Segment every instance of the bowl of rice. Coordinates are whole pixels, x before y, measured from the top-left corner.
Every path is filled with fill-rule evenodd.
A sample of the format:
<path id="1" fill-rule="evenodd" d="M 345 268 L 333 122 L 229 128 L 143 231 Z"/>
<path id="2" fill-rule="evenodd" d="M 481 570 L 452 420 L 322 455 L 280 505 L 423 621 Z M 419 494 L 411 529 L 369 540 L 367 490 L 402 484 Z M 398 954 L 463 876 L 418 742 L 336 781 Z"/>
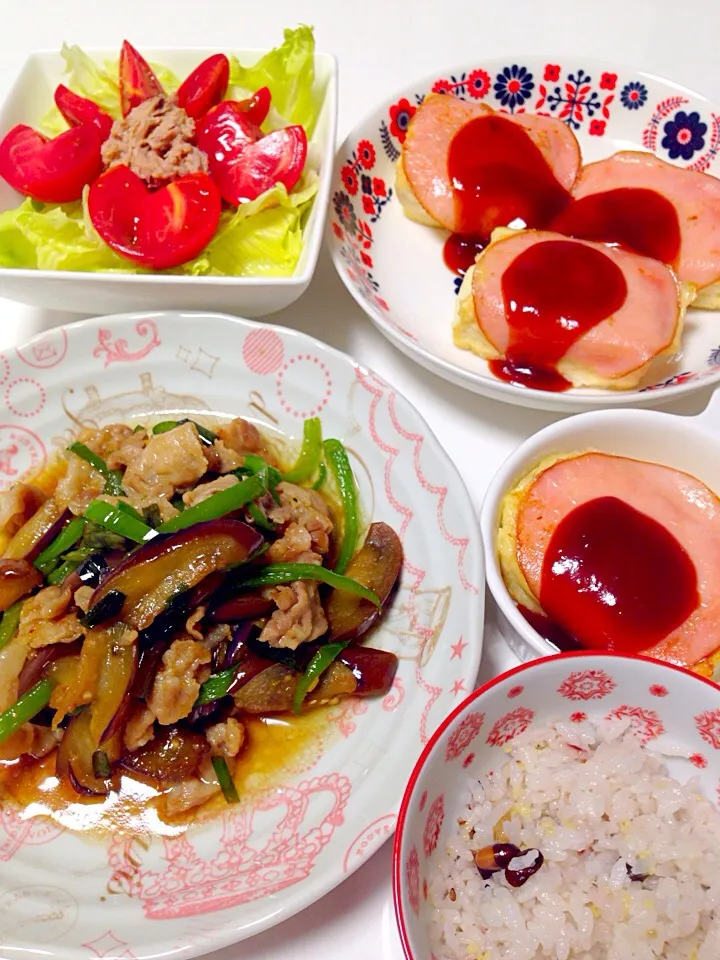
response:
<path id="1" fill-rule="evenodd" d="M 720 687 L 704 678 L 662 661 L 604 653 L 578 652 L 532 661 L 502 675 L 474 692 L 446 719 L 428 743 L 413 772 L 401 808 L 395 841 L 393 875 L 396 916 L 407 960 L 716 960 L 720 955 Z"/>

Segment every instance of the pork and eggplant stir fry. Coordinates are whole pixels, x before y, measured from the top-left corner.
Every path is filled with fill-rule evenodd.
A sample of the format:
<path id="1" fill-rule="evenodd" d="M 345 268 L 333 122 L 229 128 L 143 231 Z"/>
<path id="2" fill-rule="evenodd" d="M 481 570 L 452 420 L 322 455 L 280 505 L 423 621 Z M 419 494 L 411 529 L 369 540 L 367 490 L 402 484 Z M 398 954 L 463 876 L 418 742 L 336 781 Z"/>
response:
<path id="1" fill-rule="evenodd" d="M 0 526 L 6 541 L 0 572 L 0 760 L 34 761 L 56 750 L 56 770 L 80 795 L 103 796 L 118 788 L 123 774 L 150 782 L 165 793 L 169 815 L 190 809 L 222 790 L 228 803 L 238 799 L 232 770 L 247 741 L 244 719 L 250 715 L 298 714 L 346 696 L 382 695 L 392 687 L 397 657 L 357 642 L 379 621 L 402 568 L 402 549 L 396 533 L 384 523 L 372 523 L 361 541 L 356 488 L 346 450 L 338 440 L 323 438 L 318 418 L 305 421 L 302 448 L 289 469 L 267 439 L 250 423 L 239 418 L 212 430 L 190 420 L 166 421 L 149 428 L 116 424 L 84 432 L 66 449 L 51 495 L 31 484 L 19 483 L 6 494 L 0 510 Z"/>

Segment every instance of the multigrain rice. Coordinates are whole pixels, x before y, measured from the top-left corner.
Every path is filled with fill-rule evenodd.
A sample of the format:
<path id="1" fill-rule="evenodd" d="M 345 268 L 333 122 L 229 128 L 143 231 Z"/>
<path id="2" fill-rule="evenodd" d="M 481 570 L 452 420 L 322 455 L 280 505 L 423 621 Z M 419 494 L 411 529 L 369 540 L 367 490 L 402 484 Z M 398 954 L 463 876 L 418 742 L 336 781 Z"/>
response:
<path id="1" fill-rule="evenodd" d="M 459 812 L 458 825 L 429 885 L 432 949 L 437 960 L 650 960 L 720 960 L 720 812 L 700 793 L 696 777 L 684 785 L 669 776 L 662 758 L 638 742 L 625 721 L 533 727 L 506 747 L 510 757 L 493 774 L 471 782 L 467 806 Z M 512 887 L 502 869 L 484 881 L 473 859 L 476 851 L 500 841 L 542 851 L 543 865 L 519 888 Z"/>

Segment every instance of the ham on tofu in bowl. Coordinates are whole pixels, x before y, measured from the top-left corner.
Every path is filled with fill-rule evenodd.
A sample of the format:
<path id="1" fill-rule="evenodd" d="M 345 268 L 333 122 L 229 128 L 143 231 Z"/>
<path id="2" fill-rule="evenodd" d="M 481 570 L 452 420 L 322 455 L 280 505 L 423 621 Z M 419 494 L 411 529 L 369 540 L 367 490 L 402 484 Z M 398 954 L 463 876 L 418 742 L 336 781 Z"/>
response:
<path id="1" fill-rule="evenodd" d="M 302 448 L 291 464 L 281 446 L 241 418 L 210 427 L 188 419 L 135 427 L 119 423 L 82 431 L 65 452 L 37 476 L 8 490 L 1 505 L 0 620 L 0 796 L 26 802 L 39 799 L 40 784 L 55 776 L 56 788 L 43 798 L 57 809 L 80 802 L 119 805 L 137 803 L 138 788 L 163 821 L 175 822 L 222 794 L 228 803 L 236 802 L 257 751 L 273 752 L 248 734 L 259 716 L 299 723 L 296 741 L 312 736 L 312 718 L 344 697 L 383 695 L 390 690 L 397 666 L 396 655 L 359 643 L 382 617 L 402 568 L 402 547 L 396 534 L 386 523 L 364 525 L 348 455 L 339 440 L 324 439 L 318 418 L 305 421 Z"/>

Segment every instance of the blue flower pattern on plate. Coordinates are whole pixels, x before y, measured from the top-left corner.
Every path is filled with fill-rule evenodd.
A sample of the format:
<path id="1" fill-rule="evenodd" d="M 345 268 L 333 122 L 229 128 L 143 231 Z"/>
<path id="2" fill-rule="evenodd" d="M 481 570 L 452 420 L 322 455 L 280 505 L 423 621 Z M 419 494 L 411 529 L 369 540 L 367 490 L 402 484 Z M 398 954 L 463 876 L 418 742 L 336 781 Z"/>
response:
<path id="1" fill-rule="evenodd" d="M 664 124 L 665 135 L 661 142 L 661 146 L 668 151 L 670 159 L 679 159 L 690 160 L 696 151 L 701 150 L 705 144 L 704 137 L 707 131 L 707 124 L 701 121 L 698 111 L 687 113 L 681 110 L 676 113 L 673 119 Z"/>
<path id="2" fill-rule="evenodd" d="M 515 64 L 510 67 L 505 67 L 502 72 L 496 75 L 496 81 L 494 85 L 495 97 L 500 101 L 501 106 L 509 108 L 512 113 L 517 106 L 522 106 L 531 95 L 535 85 L 533 79 L 533 75 L 524 67 Z"/>
<path id="3" fill-rule="evenodd" d="M 648 91 L 646 86 L 638 81 L 632 81 L 623 88 L 620 94 L 620 99 L 623 106 L 628 109 L 633 110 L 637 110 L 647 102 L 648 95 Z"/>

